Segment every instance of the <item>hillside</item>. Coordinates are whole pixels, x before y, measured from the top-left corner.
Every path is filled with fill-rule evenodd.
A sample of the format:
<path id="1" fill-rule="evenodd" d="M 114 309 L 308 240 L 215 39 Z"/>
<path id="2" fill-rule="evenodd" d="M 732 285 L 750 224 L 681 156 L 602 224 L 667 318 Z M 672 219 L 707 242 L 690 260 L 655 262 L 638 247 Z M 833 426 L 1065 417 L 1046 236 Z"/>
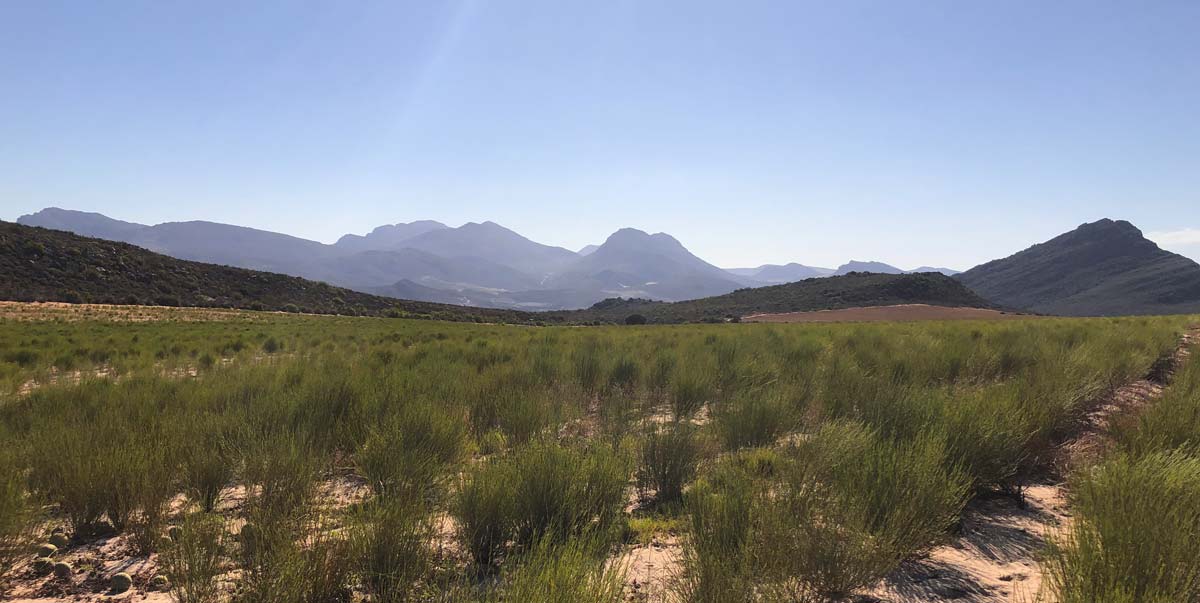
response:
<path id="1" fill-rule="evenodd" d="M 768 284 L 778 284 L 798 281 L 806 279 L 833 275 L 834 269 L 814 267 L 793 262 L 785 265 L 768 264 L 759 266 L 755 268 L 739 268 L 729 269 L 725 271 L 737 276 L 751 279 Z"/>
<path id="2" fill-rule="evenodd" d="M 650 234 L 633 228 L 623 228 L 613 234 L 593 252 L 576 260 L 546 282 L 548 287 L 564 290 L 600 291 L 606 297 L 635 297 L 671 300 L 693 299 L 727 293 L 742 286 L 736 277 L 701 259 L 690 252 L 676 239 L 665 233 Z"/>
<path id="3" fill-rule="evenodd" d="M 1005 258 L 982 264 L 955 277 L 982 297 L 1000 305 L 1045 313 L 1071 316 L 1188 313 L 1200 312 L 1200 265 L 1190 259 L 1161 249 L 1129 222 L 1105 219 L 1082 225 L 1074 230 Z"/>
<path id="4" fill-rule="evenodd" d="M 526 313 L 406 301 L 356 292 L 296 277 L 176 259 L 123 243 L 90 238 L 56 230 L 0 222 L 0 299 L 15 301 L 53 301 L 239 308 L 335 314 L 401 315 L 463 321 L 533 322 L 534 316 Z"/>
<path id="5" fill-rule="evenodd" d="M 835 271 L 833 275 L 844 275 L 853 272 L 866 272 L 888 274 L 902 274 L 904 271 L 894 266 L 882 262 L 874 261 L 862 261 L 852 260 L 838 267 Z"/>
<path id="6" fill-rule="evenodd" d="M 750 289 L 740 289 L 728 294 L 701 299 L 670 303 L 645 300 L 610 299 L 599 303 L 587 310 L 571 313 L 574 320 L 592 320 L 620 322 L 632 314 L 639 314 L 656 323 L 719 321 L 760 313 L 776 313 L 906 304 L 924 304 L 953 307 L 994 307 L 986 301 L 950 277 L 935 273 L 893 275 L 856 272 L 841 276 L 809 279 L 793 283 Z"/>

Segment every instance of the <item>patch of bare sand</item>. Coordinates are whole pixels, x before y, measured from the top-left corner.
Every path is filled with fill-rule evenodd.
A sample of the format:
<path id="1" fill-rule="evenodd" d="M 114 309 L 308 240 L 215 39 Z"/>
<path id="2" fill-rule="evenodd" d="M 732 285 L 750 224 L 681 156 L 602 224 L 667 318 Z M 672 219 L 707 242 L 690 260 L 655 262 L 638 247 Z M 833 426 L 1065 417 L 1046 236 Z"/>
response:
<path id="1" fill-rule="evenodd" d="M 743 322 L 790 323 L 825 322 L 921 321 L 928 320 L 978 320 L 1023 319 L 1036 317 L 1028 314 L 1011 313 L 981 308 L 959 307 L 947 307 L 924 304 L 904 304 L 898 305 L 851 308 L 802 312 L 753 314 L 742 318 Z"/>
<path id="2" fill-rule="evenodd" d="M 616 561 L 618 565 L 625 568 L 625 597 L 627 601 L 646 602 L 660 602 L 668 600 L 670 582 L 680 570 L 682 561 L 682 544 L 677 536 L 655 537 L 649 544 L 635 544 L 625 549 Z"/>

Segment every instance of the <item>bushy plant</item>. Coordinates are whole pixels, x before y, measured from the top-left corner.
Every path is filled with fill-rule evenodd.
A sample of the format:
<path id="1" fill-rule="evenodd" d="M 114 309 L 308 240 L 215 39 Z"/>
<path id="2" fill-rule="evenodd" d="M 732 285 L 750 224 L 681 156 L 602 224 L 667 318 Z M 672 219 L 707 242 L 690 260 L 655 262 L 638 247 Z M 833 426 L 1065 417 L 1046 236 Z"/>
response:
<path id="1" fill-rule="evenodd" d="M 733 399 L 722 403 L 713 411 L 713 423 L 726 450 L 769 445 L 773 444 L 796 425 L 791 404 L 781 396 L 760 396 L 750 395 Z"/>
<path id="2" fill-rule="evenodd" d="M 429 570 L 432 559 L 430 544 L 433 538 L 433 526 L 426 508 L 416 501 L 389 499 L 368 506 L 355 518 L 350 531 L 354 558 L 361 574 L 363 584 L 375 601 L 390 603 L 410 600 L 417 591 L 417 583 Z"/>
<path id="3" fill-rule="evenodd" d="M 1200 460 L 1179 452 L 1153 453 L 1140 458 L 1120 455 L 1076 477 L 1072 485 L 1072 502 L 1076 515 L 1070 527 L 1051 539 L 1043 567 L 1048 593 L 1061 603 L 1079 603 L 1097 601 L 1194 601 L 1200 599 L 1200 541 L 1194 537 L 1200 529 Z"/>
<path id="4" fill-rule="evenodd" d="M 163 551 L 161 557 L 161 566 L 172 587 L 171 598 L 177 603 L 212 603 L 220 599 L 221 589 L 218 579 L 222 572 L 225 552 L 225 535 L 223 521 L 219 516 L 201 513 L 189 515 L 184 521 L 182 536 L 176 544 Z"/>
<path id="5" fill-rule="evenodd" d="M 0 452 L 0 580 L 3 580 L 19 559 L 26 555 L 32 543 L 35 529 L 33 505 L 30 503 L 23 474 L 15 458 L 6 452 Z"/>
<path id="6" fill-rule="evenodd" d="M 458 538 L 477 565 L 487 565 L 493 563 L 505 550 L 512 536 L 514 519 L 512 494 L 511 467 L 508 463 L 490 461 L 479 465 L 466 476 L 460 485 L 452 510 L 458 524 Z"/>
<path id="7" fill-rule="evenodd" d="M 454 507 L 461 531 L 461 537 L 477 563 L 488 564 L 499 555 L 510 540 L 525 546 L 544 539 L 560 542 L 584 532 L 612 537 L 622 507 L 628 470 L 623 459 L 610 447 L 597 445 L 585 450 L 548 441 L 535 441 L 506 458 L 494 460 L 478 466 L 464 482 Z"/>
<path id="8" fill-rule="evenodd" d="M 233 444 L 230 440 L 222 421 L 216 416 L 203 415 L 189 418 L 188 427 L 189 434 L 182 436 L 181 473 L 184 489 L 190 498 L 201 506 L 202 511 L 211 512 L 216 508 L 221 493 L 232 481 L 235 469 Z"/>
<path id="9" fill-rule="evenodd" d="M 756 511 L 761 505 L 762 487 L 735 462 L 727 461 L 718 465 L 689 492 L 686 498 L 686 507 L 690 523 L 683 556 L 684 571 L 673 586 L 682 600 L 700 603 L 715 603 L 749 601 L 753 598 L 752 583 L 754 524 Z"/>
<path id="10" fill-rule="evenodd" d="M 763 515 L 760 560 L 777 587 L 798 595 L 838 598 L 876 582 L 908 556 L 930 548 L 944 538 L 959 517 L 971 483 L 963 472 L 947 468 L 945 442 L 929 435 L 907 442 L 892 442 L 857 424 L 832 424 L 822 428 L 796 450 L 794 462 L 787 469 L 781 486 Z"/>
<path id="11" fill-rule="evenodd" d="M 656 502 L 663 504 L 681 502 L 684 488 L 695 476 L 704 452 L 704 447 L 696 428 L 686 423 L 672 423 L 665 425 L 654 425 L 649 428 L 641 445 L 637 479 L 638 486 L 643 492 L 653 490 Z"/>
<path id="12" fill-rule="evenodd" d="M 608 563 L 597 553 L 595 545 L 582 540 L 574 539 L 565 543 L 539 542 L 516 562 L 512 570 L 504 577 L 500 588 L 494 589 L 485 601 L 492 603 L 515 601 L 536 601 L 540 603 L 619 603 L 624 600 L 624 570 L 620 565 Z"/>
<path id="13" fill-rule="evenodd" d="M 355 456 L 358 471 L 378 496 L 417 498 L 436 490 L 451 468 L 460 461 L 465 453 L 467 437 L 464 421 L 430 406 L 422 405 L 418 408 L 408 408 L 379 428 L 373 430 Z"/>

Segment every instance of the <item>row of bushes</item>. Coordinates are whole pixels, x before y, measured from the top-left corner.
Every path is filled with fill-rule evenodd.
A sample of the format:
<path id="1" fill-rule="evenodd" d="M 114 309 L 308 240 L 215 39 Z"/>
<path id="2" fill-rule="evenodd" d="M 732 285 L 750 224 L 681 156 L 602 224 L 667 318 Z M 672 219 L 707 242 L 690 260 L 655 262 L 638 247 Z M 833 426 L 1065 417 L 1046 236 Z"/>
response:
<path id="1" fill-rule="evenodd" d="M 1070 528 L 1054 536 L 1045 561 L 1047 595 L 1062 603 L 1104 601 L 1133 603 L 1200 600 L 1200 474 L 1200 361 L 1193 359 L 1184 365 L 1162 397 L 1143 413 L 1116 427 L 1117 450 L 1097 466 L 1083 469 L 1071 480 L 1071 502 L 1075 517 Z"/>

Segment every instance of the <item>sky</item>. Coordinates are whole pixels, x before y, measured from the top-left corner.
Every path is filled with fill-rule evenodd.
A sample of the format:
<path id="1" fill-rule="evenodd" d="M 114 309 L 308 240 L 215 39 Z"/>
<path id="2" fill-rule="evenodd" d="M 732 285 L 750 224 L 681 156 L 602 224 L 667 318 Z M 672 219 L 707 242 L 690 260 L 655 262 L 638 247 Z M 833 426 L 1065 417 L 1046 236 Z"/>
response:
<path id="1" fill-rule="evenodd" d="M 805 2 L 607 0 L 307 2 L 9 0 L 0 3 L 0 220 L 56 205 L 143 223 L 203 219 L 261 228 L 328 242 L 384 224 L 432 218 L 452 225 L 492 219 L 539 242 L 577 249 L 626 226 L 672 234 L 698 255 L 725 268 L 792 261 L 831 267 L 852 259 L 964 268 L 1014 252 L 1100 217 L 1128 219 L 1167 249 L 1200 258 L 1200 2 L 962 2 L 958 0 Z"/>

